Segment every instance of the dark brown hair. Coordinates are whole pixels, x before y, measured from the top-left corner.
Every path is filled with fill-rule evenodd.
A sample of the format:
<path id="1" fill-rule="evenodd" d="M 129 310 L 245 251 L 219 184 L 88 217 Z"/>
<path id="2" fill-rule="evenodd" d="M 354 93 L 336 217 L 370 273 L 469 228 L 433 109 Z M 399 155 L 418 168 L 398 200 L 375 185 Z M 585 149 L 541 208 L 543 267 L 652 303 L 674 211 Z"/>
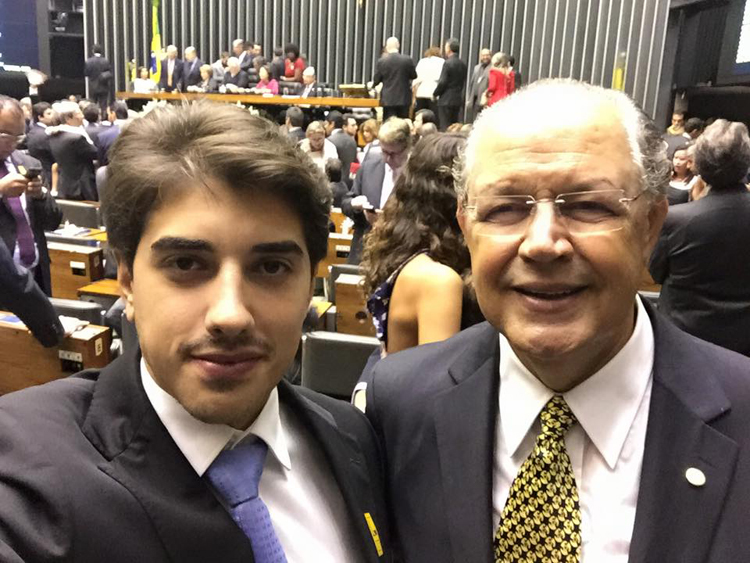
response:
<path id="1" fill-rule="evenodd" d="M 107 178 L 107 188 L 102 207 L 110 245 L 131 269 L 138 244 L 151 214 L 167 199 L 167 195 L 204 185 L 207 178 L 221 180 L 238 193 L 251 197 L 256 191 L 278 196 L 280 205 L 290 205 L 297 213 L 301 221 L 311 264 L 316 265 L 326 254 L 331 196 L 327 181 L 316 165 L 270 122 L 233 105 L 201 101 L 194 103 L 158 108 L 131 123 L 121 134 L 111 150 Z"/>
<path id="2" fill-rule="evenodd" d="M 456 218 L 457 199 L 452 168 L 454 161 L 465 145 L 465 135 L 440 133 L 419 141 L 413 150 L 403 172 L 399 177 L 379 219 L 370 234 L 366 237 L 361 268 L 365 275 L 364 288 L 366 294 L 371 295 L 396 269 L 417 252 L 425 249 L 432 259 L 448 266 L 461 275 L 467 274 L 470 267 L 469 253 Z"/>

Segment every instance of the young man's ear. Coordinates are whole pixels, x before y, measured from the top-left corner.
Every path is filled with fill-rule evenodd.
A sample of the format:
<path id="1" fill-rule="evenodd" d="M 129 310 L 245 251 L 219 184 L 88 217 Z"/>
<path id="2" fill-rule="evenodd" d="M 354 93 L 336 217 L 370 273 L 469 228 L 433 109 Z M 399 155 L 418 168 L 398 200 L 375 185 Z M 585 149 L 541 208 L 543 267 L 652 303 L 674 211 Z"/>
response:
<path id="1" fill-rule="evenodd" d="M 125 312 L 129 321 L 134 322 L 135 311 L 134 308 L 134 300 L 132 288 L 133 277 L 131 268 L 127 264 L 126 260 L 122 259 L 122 257 L 118 257 L 118 262 L 117 277 L 121 292 L 125 302 Z"/>

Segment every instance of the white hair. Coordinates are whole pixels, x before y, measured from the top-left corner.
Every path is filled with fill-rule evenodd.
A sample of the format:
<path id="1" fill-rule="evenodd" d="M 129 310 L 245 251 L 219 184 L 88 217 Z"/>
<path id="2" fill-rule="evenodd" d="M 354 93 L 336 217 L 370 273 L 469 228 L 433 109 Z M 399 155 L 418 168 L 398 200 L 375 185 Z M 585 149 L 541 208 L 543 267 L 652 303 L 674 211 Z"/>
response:
<path id="1" fill-rule="evenodd" d="M 196 53 L 196 48 L 192 46 L 189 46 L 185 48 L 185 54 L 192 53 Z"/>
<path id="2" fill-rule="evenodd" d="M 232 42 L 232 46 L 234 47 L 245 43 L 244 39 L 238 39 L 240 38 L 236 39 Z"/>
<path id="3" fill-rule="evenodd" d="M 79 105 L 75 102 L 69 101 L 61 101 L 53 104 L 52 108 L 58 115 L 62 123 L 64 123 L 74 115 L 80 111 Z"/>
<path id="4" fill-rule="evenodd" d="M 169 45 L 168 47 L 167 45 L 166 52 L 168 53 L 173 52 L 177 52 L 178 50 L 176 46 L 174 45 Z"/>
<path id="5" fill-rule="evenodd" d="M 385 48 L 387 52 L 397 52 L 400 48 L 400 43 L 398 38 L 394 37 L 389 37 L 386 41 Z"/>
<path id="6" fill-rule="evenodd" d="M 615 112 L 615 116 L 625 131 L 630 149 L 630 155 L 642 178 L 642 189 L 656 195 L 664 195 L 669 179 L 670 167 L 666 152 L 666 146 L 659 131 L 648 116 L 624 93 L 569 79 L 545 79 L 533 83 L 485 110 L 475 122 L 457 171 L 459 199 L 466 199 L 467 181 L 478 162 L 479 149 L 488 144 L 488 138 L 506 131 L 545 132 L 557 127 L 580 128 L 582 118 L 606 106 Z"/>
<path id="7" fill-rule="evenodd" d="M 230 67 L 235 66 L 239 66 L 240 62 L 238 58 L 236 57 L 229 57 L 227 61 L 227 66 Z"/>
<path id="8" fill-rule="evenodd" d="M 307 66 L 303 72 L 304 77 L 305 76 L 315 76 L 316 72 L 315 67 L 309 66 L 308 67 Z"/>

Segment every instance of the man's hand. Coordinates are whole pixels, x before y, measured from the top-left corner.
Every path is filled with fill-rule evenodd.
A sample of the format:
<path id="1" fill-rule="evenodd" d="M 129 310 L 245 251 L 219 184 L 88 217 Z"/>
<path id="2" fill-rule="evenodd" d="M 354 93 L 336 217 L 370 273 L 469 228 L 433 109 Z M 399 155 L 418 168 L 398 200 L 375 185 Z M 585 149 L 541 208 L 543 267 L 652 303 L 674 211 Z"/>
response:
<path id="1" fill-rule="evenodd" d="M 27 181 L 28 182 L 26 190 L 27 195 L 28 195 L 35 199 L 40 199 L 44 196 L 44 192 L 42 186 L 42 182 L 41 177 L 37 176 Z"/>
<path id="2" fill-rule="evenodd" d="M 351 205 L 354 210 L 358 211 L 362 211 L 366 207 L 371 207 L 368 198 L 364 195 L 360 195 L 355 197 L 351 200 Z"/>
<path id="3" fill-rule="evenodd" d="M 19 197 L 27 188 L 30 182 L 25 176 L 17 173 L 9 173 L 0 180 L 0 197 Z M 40 188 L 41 186 L 41 179 L 40 182 Z"/>

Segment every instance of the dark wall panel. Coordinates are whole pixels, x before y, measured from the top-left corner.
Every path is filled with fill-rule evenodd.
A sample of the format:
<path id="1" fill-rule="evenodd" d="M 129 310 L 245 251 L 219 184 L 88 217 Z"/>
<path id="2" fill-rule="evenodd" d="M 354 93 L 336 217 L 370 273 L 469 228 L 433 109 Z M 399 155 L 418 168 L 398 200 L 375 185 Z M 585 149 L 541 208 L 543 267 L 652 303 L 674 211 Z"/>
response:
<path id="1" fill-rule="evenodd" d="M 457 37 L 461 44 L 461 56 L 472 69 L 483 46 L 514 54 L 525 83 L 548 77 L 571 77 L 610 87 L 618 64 L 625 68 L 624 87 L 650 114 L 655 115 L 670 0 L 161 0 L 160 14 L 163 45 L 174 43 L 181 50 L 192 44 L 204 61 L 214 62 L 236 36 L 261 42 L 265 56 L 270 56 L 274 47 L 294 41 L 308 57 L 322 81 L 336 84 L 369 81 L 386 38 L 394 34 L 401 39 L 402 51 L 418 60 L 429 45 L 441 45 L 448 37 Z M 84 0 L 86 49 L 96 42 L 103 44 L 107 56 L 114 62 L 116 89 L 126 89 L 126 62 L 133 59 L 139 67 L 150 61 L 151 25 L 151 0 Z"/>

